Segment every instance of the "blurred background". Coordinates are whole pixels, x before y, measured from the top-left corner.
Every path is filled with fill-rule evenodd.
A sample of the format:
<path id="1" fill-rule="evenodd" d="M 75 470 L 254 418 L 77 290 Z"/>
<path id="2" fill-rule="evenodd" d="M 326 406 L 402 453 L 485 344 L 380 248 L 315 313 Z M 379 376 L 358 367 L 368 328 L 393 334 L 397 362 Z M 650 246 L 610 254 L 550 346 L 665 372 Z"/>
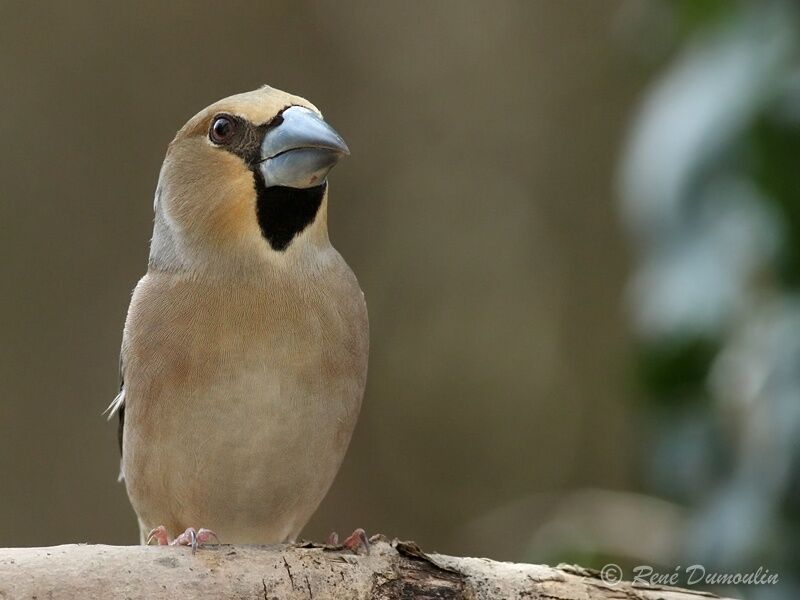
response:
<path id="1" fill-rule="evenodd" d="M 722 590 L 751 598 L 795 598 L 800 586 L 800 145 L 800 20 L 792 2 L 715 0 L 456 2 L 431 3 L 207 2 L 113 4 L 1 2 L 0 243 L 0 546 L 48 545 L 72 542 L 137 543 L 136 522 L 118 475 L 117 427 L 100 416 L 116 393 L 118 350 L 130 292 L 146 267 L 155 184 L 166 145 L 191 114 L 221 97 L 267 84 L 310 98 L 345 137 L 353 153 L 331 175 L 330 237 L 359 277 L 371 311 L 370 377 L 363 412 L 342 472 L 304 536 L 317 539 L 357 527 L 417 541 L 427 550 L 535 562 L 576 561 L 588 566 L 649 564 L 664 571 L 696 562 L 720 571 L 753 571 L 760 566 L 780 574 L 780 585 Z"/>

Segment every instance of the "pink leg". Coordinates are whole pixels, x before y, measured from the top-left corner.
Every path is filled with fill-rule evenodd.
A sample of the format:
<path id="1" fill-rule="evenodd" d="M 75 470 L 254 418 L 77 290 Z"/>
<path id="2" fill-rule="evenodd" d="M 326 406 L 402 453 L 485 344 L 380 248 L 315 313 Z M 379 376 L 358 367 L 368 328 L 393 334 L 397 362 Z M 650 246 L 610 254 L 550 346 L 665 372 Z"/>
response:
<path id="1" fill-rule="evenodd" d="M 168 533 L 166 529 L 162 524 L 150 531 L 146 540 L 146 545 L 150 545 L 150 543 L 154 540 L 158 541 L 158 545 L 166 545 L 170 543 Z"/>
<path id="2" fill-rule="evenodd" d="M 367 556 L 370 552 L 370 545 L 365 530 L 362 528 L 358 528 L 343 542 L 343 546 L 358 555 L 362 549 Z"/>
<path id="3" fill-rule="evenodd" d="M 368 555 L 370 552 L 370 546 L 369 541 L 363 528 L 357 528 L 351 535 L 346 538 L 342 544 L 339 544 L 339 537 L 336 532 L 332 532 L 327 539 L 327 545 L 336 548 L 349 550 L 355 554 L 361 554 L 362 552 Z"/>
<path id="4" fill-rule="evenodd" d="M 192 527 L 188 528 L 176 538 L 170 541 L 166 527 L 162 525 L 151 530 L 147 537 L 146 544 L 149 545 L 153 540 L 157 541 L 159 545 L 184 545 L 192 547 L 192 553 L 194 554 L 198 546 L 202 546 L 212 538 L 219 544 L 219 538 L 212 530 L 203 528 L 196 530 Z"/>
<path id="5" fill-rule="evenodd" d="M 211 530 L 203 528 L 196 530 L 192 527 L 189 527 L 174 540 L 171 543 L 171 545 L 184 545 L 191 546 L 193 555 L 196 551 L 197 547 L 203 545 L 212 538 L 215 538 L 217 544 L 219 544 L 219 539 L 216 533 Z"/>

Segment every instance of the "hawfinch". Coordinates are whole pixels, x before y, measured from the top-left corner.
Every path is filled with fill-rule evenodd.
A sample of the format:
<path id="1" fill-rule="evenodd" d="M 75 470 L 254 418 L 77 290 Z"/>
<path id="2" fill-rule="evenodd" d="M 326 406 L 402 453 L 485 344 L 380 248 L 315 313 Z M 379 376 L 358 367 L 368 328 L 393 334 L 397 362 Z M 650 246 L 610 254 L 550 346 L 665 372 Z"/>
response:
<path id="1" fill-rule="evenodd" d="M 357 419 L 366 382 L 368 350 L 368 319 L 364 297 L 354 274 L 329 241 L 327 228 L 328 172 L 349 151 L 344 141 L 323 119 L 318 109 L 306 100 L 267 86 L 220 100 L 189 119 L 169 145 L 155 193 L 155 219 L 147 272 L 134 290 L 124 329 L 120 363 L 122 386 L 109 411 L 119 416 L 121 475 L 138 518 L 142 541 L 201 544 L 216 532 L 225 542 L 267 544 L 294 540 L 326 494 L 342 462 Z"/>

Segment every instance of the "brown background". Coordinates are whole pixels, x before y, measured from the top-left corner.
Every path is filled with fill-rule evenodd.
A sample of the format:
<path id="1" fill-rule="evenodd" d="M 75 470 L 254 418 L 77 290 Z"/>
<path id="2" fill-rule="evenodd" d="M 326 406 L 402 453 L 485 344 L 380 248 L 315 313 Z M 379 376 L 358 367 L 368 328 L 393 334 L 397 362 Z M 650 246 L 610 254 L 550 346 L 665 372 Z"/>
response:
<path id="1" fill-rule="evenodd" d="M 346 139 L 353 153 L 332 175 L 330 223 L 332 240 L 359 276 L 370 309 L 372 352 L 364 411 L 343 470 L 305 535 L 320 539 L 332 528 L 343 532 L 357 526 L 419 541 L 427 549 L 525 559 L 525 541 L 564 492 L 585 487 L 627 488 L 633 466 L 626 321 L 621 302 L 626 272 L 626 251 L 613 194 L 614 168 L 633 103 L 645 80 L 615 41 L 619 2 L 574 2 L 168 3 L 2 3 L 0 25 L 0 182 L 2 259 L 0 267 L 0 545 L 42 545 L 76 541 L 136 543 L 136 523 L 117 473 L 116 427 L 100 415 L 115 394 L 120 336 L 130 292 L 145 269 L 156 179 L 167 142 L 190 115 L 218 98 L 267 83 L 309 98 Z M 511 506 L 520 516 L 491 523 Z"/>

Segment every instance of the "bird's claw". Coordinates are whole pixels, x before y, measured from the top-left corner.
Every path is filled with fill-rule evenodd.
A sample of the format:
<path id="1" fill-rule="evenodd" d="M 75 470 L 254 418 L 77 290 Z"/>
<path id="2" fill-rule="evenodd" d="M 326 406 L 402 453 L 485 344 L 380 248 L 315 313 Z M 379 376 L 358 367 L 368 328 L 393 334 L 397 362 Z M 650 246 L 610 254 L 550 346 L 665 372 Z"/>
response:
<path id="1" fill-rule="evenodd" d="M 150 545 L 153 540 L 157 541 L 159 545 L 168 545 L 170 542 L 168 533 L 165 527 L 162 525 L 151 530 L 149 533 L 145 543 L 146 545 Z"/>
<path id="2" fill-rule="evenodd" d="M 365 531 L 363 528 L 358 528 L 349 536 L 344 540 L 343 545 L 346 548 L 350 550 L 355 554 L 359 554 L 362 549 L 368 556 L 370 552 L 370 544 Z"/>
<path id="3" fill-rule="evenodd" d="M 198 547 L 203 545 L 211 539 L 215 540 L 218 546 L 220 542 L 216 533 L 210 529 L 202 528 L 196 531 L 194 527 L 189 527 L 174 540 L 172 541 L 172 545 L 182 545 L 191 546 L 193 555 L 195 553 Z"/>
<path id="4" fill-rule="evenodd" d="M 355 554 L 359 554 L 363 553 L 369 556 L 370 550 L 370 544 L 365 531 L 363 528 L 357 528 L 351 535 L 346 538 L 342 544 L 339 544 L 339 535 L 334 531 L 328 536 L 327 545 L 333 548 L 340 549 L 347 549 Z"/>
<path id="5" fill-rule="evenodd" d="M 217 545 L 221 544 L 219 538 L 215 532 L 209 529 L 201 528 L 197 533 L 197 540 L 199 544 L 203 544 L 212 538 L 213 538 L 216 544 Z"/>

